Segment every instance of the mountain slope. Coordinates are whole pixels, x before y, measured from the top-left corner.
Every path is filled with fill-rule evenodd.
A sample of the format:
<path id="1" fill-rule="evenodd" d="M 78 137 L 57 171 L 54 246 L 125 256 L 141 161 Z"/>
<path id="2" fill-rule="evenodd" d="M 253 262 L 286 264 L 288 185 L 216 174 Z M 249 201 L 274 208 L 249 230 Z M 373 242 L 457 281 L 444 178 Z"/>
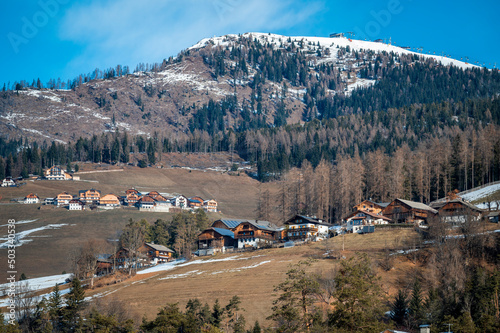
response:
<path id="1" fill-rule="evenodd" d="M 256 33 L 248 33 L 243 35 L 230 35 L 205 39 L 179 54 L 176 59 L 169 60 L 147 72 L 141 72 L 83 83 L 72 90 L 53 90 L 28 88 L 13 92 L 3 92 L 0 101 L 0 131 L 4 137 L 67 142 L 107 131 L 126 131 L 133 134 L 167 133 L 171 136 L 181 136 L 188 131 L 203 130 L 210 132 L 231 128 L 238 130 L 304 122 L 314 118 L 333 117 L 355 107 L 345 100 L 362 100 L 365 104 L 372 104 L 367 97 L 352 95 L 360 89 L 368 90 L 399 68 L 411 68 L 416 62 L 424 64 L 422 68 L 435 70 L 430 76 L 446 75 L 452 82 L 454 74 L 438 69 L 440 65 L 453 65 L 460 69 L 480 71 L 475 66 L 452 59 L 418 54 L 392 45 L 339 38 L 293 37 Z M 227 103 L 214 111 L 219 106 L 210 101 Z"/>

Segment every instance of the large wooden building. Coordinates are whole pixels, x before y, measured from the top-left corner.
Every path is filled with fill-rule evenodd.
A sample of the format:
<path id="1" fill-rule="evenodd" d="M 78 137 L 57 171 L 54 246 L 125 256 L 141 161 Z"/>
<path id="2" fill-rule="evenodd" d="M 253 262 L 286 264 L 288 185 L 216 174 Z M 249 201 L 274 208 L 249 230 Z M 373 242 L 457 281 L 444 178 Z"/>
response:
<path id="1" fill-rule="evenodd" d="M 443 222 L 455 224 L 464 223 L 468 221 L 476 221 L 480 219 L 485 215 L 483 210 L 464 200 L 460 198 L 456 198 L 458 199 L 450 200 L 433 205 L 434 208 L 438 209 L 439 220 Z"/>
<path id="2" fill-rule="evenodd" d="M 425 204 L 401 199 L 394 199 L 387 207 L 383 209 L 382 214 L 387 217 L 391 219 L 393 223 L 412 223 L 419 224 L 423 222 L 427 222 L 428 219 L 435 216 L 438 212 L 438 211 Z"/>
<path id="3" fill-rule="evenodd" d="M 216 228 L 212 227 L 203 231 L 198 237 L 198 248 L 200 252 L 205 251 L 207 255 L 210 249 L 210 254 L 214 254 L 218 252 L 225 253 L 229 249 L 234 248 L 235 244 L 235 238 L 234 234 L 231 230 L 220 228 Z"/>
<path id="4" fill-rule="evenodd" d="M 260 224 L 260 221 L 252 222 L 246 221 L 241 223 L 235 228 L 234 233 L 236 242 L 239 249 L 248 248 L 258 248 L 270 246 L 274 243 L 276 239 L 277 229 L 269 226 L 269 224 Z"/>

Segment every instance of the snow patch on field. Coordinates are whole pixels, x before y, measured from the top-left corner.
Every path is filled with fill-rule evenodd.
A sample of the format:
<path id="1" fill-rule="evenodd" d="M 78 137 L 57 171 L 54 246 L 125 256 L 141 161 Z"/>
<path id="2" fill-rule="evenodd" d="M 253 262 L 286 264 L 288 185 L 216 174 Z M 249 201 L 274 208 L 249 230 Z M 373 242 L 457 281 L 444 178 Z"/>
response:
<path id="1" fill-rule="evenodd" d="M 262 255 L 257 256 L 247 257 L 233 256 L 225 258 L 218 259 L 196 260 L 190 261 L 188 262 L 184 259 L 177 260 L 172 262 L 156 265 L 158 266 L 151 267 L 141 271 L 138 271 L 137 274 L 146 274 L 156 272 L 168 271 L 178 267 L 183 267 L 193 265 L 205 264 L 209 263 L 229 261 L 243 260 L 247 260 L 259 257 Z"/>
<path id="2" fill-rule="evenodd" d="M 53 288 L 56 284 L 61 285 L 59 284 L 64 284 L 66 280 L 72 277 L 72 274 L 59 274 L 61 275 L 56 275 L 37 278 L 29 279 L 22 281 L 15 281 L 16 288 L 26 285 L 28 286 L 30 291 L 37 291 L 49 288 Z M 10 283 L 6 283 L 4 284 L 0 284 L 0 292 L 4 292 L 5 290 L 9 289 Z"/>
<path id="3" fill-rule="evenodd" d="M 35 219 L 31 220 L 24 220 L 16 221 L 15 224 L 16 225 L 30 223 L 35 222 L 39 219 Z M 8 224 L 3 224 L 5 225 L 0 225 L 0 227 L 4 227 L 10 225 Z"/>
<path id="4" fill-rule="evenodd" d="M 24 239 L 28 236 L 33 233 L 45 230 L 59 229 L 60 228 L 67 225 L 68 224 L 50 224 L 45 226 L 16 233 L 16 237 L 14 243 L 15 246 L 18 247 L 22 246 L 22 245 L 32 241 L 32 239 Z M 0 249 L 7 249 L 11 244 L 9 241 L 8 235 L 6 235 L 1 238 L 0 237 L 0 241 L 4 241 L 5 242 L 0 244 Z"/>
<path id="5" fill-rule="evenodd" d="M 460 196 L 464 199 L 472 202 L 477 201 L 483 200 L 486 201 L 486 200 L 482 198 L 486 198 L 489 195 L 494 193 L 495 192 L 500 191 L 500 182 L 499 184 L 495 184 L 481 188 L 477 190 L 463 194 L 457 194 Z M 488 204 L 480 203 L 481 204 L 476 204 L 476 206 L 482 209 L 488 209 Z M 496 202 L 492 201 L 494 202 L 491 202 L 491 209 L 498 209 Z"/>

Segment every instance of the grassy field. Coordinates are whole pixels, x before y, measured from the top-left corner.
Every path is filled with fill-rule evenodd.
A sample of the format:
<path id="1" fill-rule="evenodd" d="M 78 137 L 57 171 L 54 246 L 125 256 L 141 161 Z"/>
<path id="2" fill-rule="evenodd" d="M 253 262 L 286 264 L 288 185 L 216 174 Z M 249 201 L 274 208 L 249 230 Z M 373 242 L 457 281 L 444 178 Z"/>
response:
<path id="1" fill-rule="evenodd" d="M 336 237 L 325 242 L 321 242 L 290 248 L 270 249 L 244 253 L 220 255 L 206 258 L 194 259 L 194 263 L 170 271 L 153 273 L 146 275 L 138 275 L 134 278 L 117 285 L 100 288 L 90 292 L 89 295 L 98 295 L 109 300 L 115 299 L 126 304 L 140 319 L 144 314 L 150 319 L 155 316 L 159 308 L 169 303 L 178 303 L 182 310 L 189 299 L 197 298 L 203 303 L 207 302 L 211 307 L 216 298 L 224 305 L 235 295 L 241 297 L 244 316 L 249 324 L 258 320 L 262 322 L 270 314 L 275 286 L 286 278 L 285 274 L 291 265 L 310 258 L 317 259 L 309 269 L 313 272 L 330 275 L 339 263 L 339 259 L 324 259 L 325 250 L 337 252 L 342 249 L 342 237 Z M 397 282 L 402 280 L 414 265 L 404 257 L 396 259 L 396 266 L 392 271 L 386 272 L 377 267 L 376 263 L 386 245 L 386 239 L 400 238 L 410 240 L 418 236 L 414 231 L 406 229 L 385 230 L 369 235 L 346 235 L 344 241 L 345 251 L 341 254 L 349 258 L 356 252 L 366 252 L 373 258 L 374 266 L 381 275 L 384 289 L 389 295 L 394 293 Z M 217 261 L 230 258 L 234 260 Z"/>
<path id="2" fill-rule="evenodd" d="M 71 250 L 92 238 L 101 239 L 116 238 L 117 232 L 121 230 L 130 218 L 137 220 L 144 218 L 150 222 L 160 218 L 169 219 L 172 214 L 140 212 L 135 209 L 123 208 L 107 211 L 69 211 L 63 208 L 43 210 L 39 210 L 40 205 L 27 205 L 10 202 L 14 198 L 22 198 L 30 192 L 36 193 L 42 198 L 55 196 L 64 191 L 77 195 L 79 190 L 94 188 L 100 190 L 103 194 L 112 193 L 123 196 L 125 190 L 134 187 L 143 192 L 155 190 L 170 193 L 180 193 L 189 197 L 196 195 L 206 198 L 213 198 L 217 200 L 222 213 L 209 214 L 210 219 L 214 220 L 223 216 L 245 218 L 254 218 L 258 191 L 258 182 L 243 174 L 239 176 L 231 176 L 226 173 L 178 169 L 162 169 L 150 168 L 142 169 L 130 167 L 118 172 L 101 172 L 80 174 L 81 181 L 29 181 L 17 188 L 0 188 L 0 225 L 5 225 L 10 218 L 19 221 L 36 219 L 35 222 L 16 225 L 16 233 L 52 225 L 66 224 L 55 229 L 48 229 L 35 232 L 25 238 L 33 240 L 17 248 L 16 261 L 18 272 L 33 277 L 55 274 L 70 270 L 68 258 Z M 0 279 L 4 279 L 8 260 L 0 260 Z M 7 236 L 7 226 L 1 226 L 0 237 Z M 3 248 L 0 253 L 7 253 Z M 2 254 L 2 259 L 7 257 Z"/>

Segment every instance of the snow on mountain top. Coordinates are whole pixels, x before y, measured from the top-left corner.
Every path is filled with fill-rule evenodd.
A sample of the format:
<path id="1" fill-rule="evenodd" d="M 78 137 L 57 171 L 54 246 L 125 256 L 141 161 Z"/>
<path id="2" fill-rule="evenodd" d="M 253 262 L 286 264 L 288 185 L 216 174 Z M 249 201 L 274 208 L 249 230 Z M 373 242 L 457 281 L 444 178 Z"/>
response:
<path id="1" fill-rule="evenodd" d="M 290 40 L 296 43 L 302 41 L 308 44 L 311 43 L 315 46 L 319 43 L 322 48 L 329 48 L 333 51 L 338 47 L 345 47 L 349 46 L 352 50 L 372 50 L 376 52 L 391 52 L 399 54 L 414 54 L 426 58 L 432 58 L 446 66 L 453 65 L 463 69 L 478 67 L 478 66 L 447 57 L 417 53 L 394 45 L 390 45 L 383 43 L 350 39 L 343 37 L 323 37 L 291 36 L 289 37 L 275 34 L 261 33 L 247 33 L 240 35 L 244 37 L 252 37 L 267 43 L 282 44 L 287 44 Z M 237 39 L 241 36 L 234 34 L 230 34 L 222 36 L 203 39 L 189 49 L 201 48 L 212 42 L 215 45 L 226 46 L 230 45 L 232 41 Z M 336 57 L 336 52 L 332 52 L 332 58 Z"/>

